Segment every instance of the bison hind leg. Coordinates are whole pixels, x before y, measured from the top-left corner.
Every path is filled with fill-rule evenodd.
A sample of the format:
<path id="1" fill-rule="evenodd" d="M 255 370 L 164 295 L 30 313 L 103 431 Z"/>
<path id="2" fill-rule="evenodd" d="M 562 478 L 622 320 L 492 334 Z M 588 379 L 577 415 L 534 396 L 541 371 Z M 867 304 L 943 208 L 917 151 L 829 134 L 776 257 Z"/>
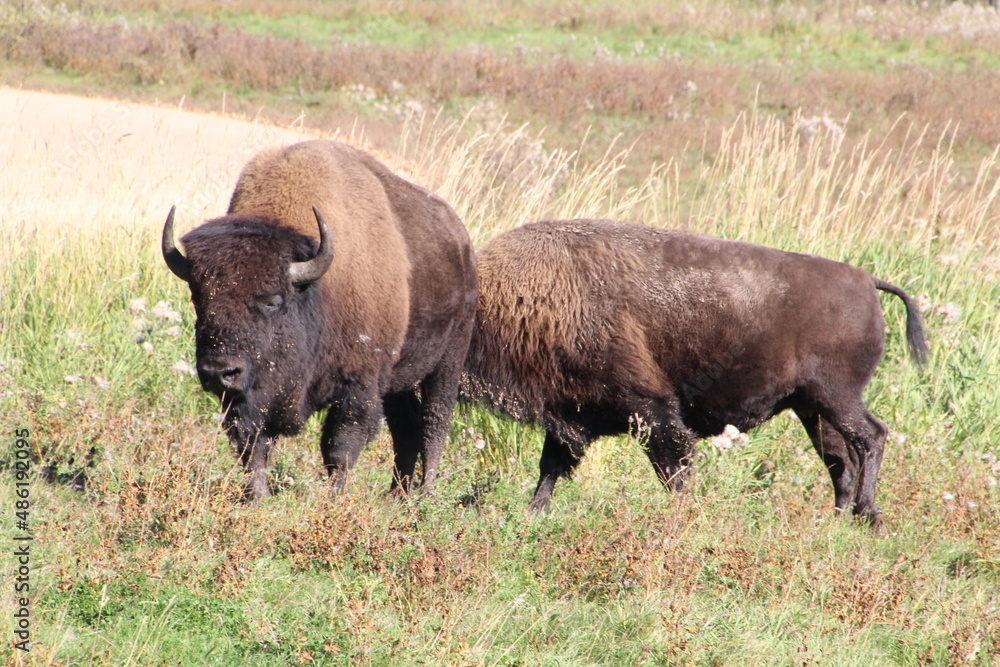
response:
<path id="1" fill-rule="evenodd" d="M 854 502 L 858 474 L 858 458 L 856 453 L 839 432 L 813 409 L 799 407 L 794 410 L 806 431 L 817 453 L 823 461 L 830 475 L 834 488 L 836 510 L 844 511 Z"/>
<path id="2" fill-rule="evenodd" d="M 417 461 L 422 450 L 423 421 L 421 404 L 414 390 L 385 395 L 383 402 L 383 411 L 392 439 L 394 451 L 394 464 L 393 479 L 390 491 L 391 495 L 408 495 L 413 481 Z"/>
<path id="3" fill-rule="evenodd" d="M 421 405 L 421 440 L 418 448 L 422 463 L 421 493 L 428 493 L 432 491 L 444 450 L 447 443 L 460 381 L 465 347 L 459 345 L 448 352 L 441 361 L 436 369 L 420 383 Z"/>
<path id="4" fill-rule="evenodd" d="M 887 427 L 860 404 L 858 408 L 844 415 L 835 414 L 829 418 L 832 425 L 851 444 L 859 459 L 859 476 L 855 493 L 853 513 L 858 517 L 868 521 L 874 529 L 881 530 L 882 526 L 881 511 L 875 501 L 877 481 L 884 452 L 884 446 L 888 432 Z"/>
<path id="5" fill-rule="evenodd" d="M 816 450 L 827 466 L 834 484 L 836 508 L 843 511 L 853 501 L 853 515 L 868 521 L 877 531 L 882 527 L 881 511 L 875 502 L 876 486 L 888 430 L 884 424 L 870 413 L 860 402 L 852 408 L 840 410 L 800 408 L 795 410 L 802 422 Z"/>

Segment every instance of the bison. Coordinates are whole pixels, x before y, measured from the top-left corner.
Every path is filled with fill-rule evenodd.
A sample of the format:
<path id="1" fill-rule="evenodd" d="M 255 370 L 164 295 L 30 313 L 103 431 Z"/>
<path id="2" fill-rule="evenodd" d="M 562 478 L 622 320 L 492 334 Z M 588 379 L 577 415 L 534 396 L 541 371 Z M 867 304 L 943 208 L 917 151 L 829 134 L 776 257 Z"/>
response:
<path id="1" fill-rule="evenodd" d="M 162 253 L 170 270 L 189 285 L 195 312 L 197 372 L 203 388 L 221 397 L 224 425 L 247 472 L 247 498 L 269 495 L 265 469 L 275 436 L 297 433 L 311 414 L 328 406 L 320 443 L 323 461 L 335 488 L 341 488 L 362 447 L 375 436 L 384 413 L 394 444 L 393 492 L 409 493 L 418 458 L 422 460 L 422 486 L 431 488 L 448 431 L 472 328 L 477 294 L 476 259 L 467 231 L 452 209 L 438 196 L 397 176 L 367 153 L 333 141 L 310 141 L 260 153 L 247 164 L 238 180 L 226 215 L 209 221 L 182 236 L 183 254 L 174 244 L 172 207 L 162 231 Z"/>
<path id="2" fill-rule="evenodd" d="M 658 477 L 667 488 L 681 489 L 697 439 L 719 434 L 730 423 L 745 432 L 788 408 L 796 412 L 832 478 L 838 510 L 853 504 L 853 513 L 880 526 L 875 490 L 887 429 L 863 404 L 863 393 L 883 353 L 884 325 L 876 289 L 900 296 L 907 310 L 907 336 L 912 354 L 922 363 L 928 350 L 915 302 L 903 290 L 850 265 L 818 257 L 680 231 L 670 231 L 609 220 L 578 220 L 530 223 L 495 237 L 479 253 L 480 289 L 474 333 L 467 360 L 464 392 L 522 421 L 537 423 L 545 430 L 539 481 L 530 506 L 532 510 L 548 510 L 555 481 L 572 474 L 590 442 L 601 436 L 626 432 L 639 434 Z"/>

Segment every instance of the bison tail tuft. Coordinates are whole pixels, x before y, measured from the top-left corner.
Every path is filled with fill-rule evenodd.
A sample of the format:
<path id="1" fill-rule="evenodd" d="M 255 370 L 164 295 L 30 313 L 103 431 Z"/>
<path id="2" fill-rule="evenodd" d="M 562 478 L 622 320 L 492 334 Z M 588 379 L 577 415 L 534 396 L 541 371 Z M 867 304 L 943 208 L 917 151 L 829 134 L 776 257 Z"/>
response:
<path id="1" fill-rule="evenodd" d="M 905 305 L 907 311 L 906 334 L 911 353 L 919 366 L 925 366 L 929 354 L 929 350 L 919 309 L 914 299 L 903 289 L 880 279 L 874 278 L 876 288 L 893 294 L 901 298 Z"/>

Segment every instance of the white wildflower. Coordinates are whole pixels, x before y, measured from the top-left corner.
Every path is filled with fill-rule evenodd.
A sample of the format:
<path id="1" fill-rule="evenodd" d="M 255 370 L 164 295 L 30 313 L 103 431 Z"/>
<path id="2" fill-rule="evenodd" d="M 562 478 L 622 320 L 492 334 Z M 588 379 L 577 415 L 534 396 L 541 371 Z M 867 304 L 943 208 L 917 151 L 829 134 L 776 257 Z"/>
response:
<path id="1" fill-rule="evenodd" d="M 170 369 L 172 373 L 179 374 L 196 375 L 197 373 L 196 369 L 191 364 L 184 360 L 179 360 L 172 365 Z"/>
<path id="2" fill-rule="evenodd" d="M 720 450 L 724 451 L 747 444 L 749 438 L 747 434 L 740 432 L 738 428 L 733 425 L 726 425 L 721 434 L 710 439 L 710 443 Z"/>
<path id="3" fill-rule="evenodd" d="M 809 141 L 822 131 L 837 138 L 844 136 L 844 130 L 842 126 L 827 115 L 816 116 L 806 119 L 800 119 L 796 128 L 797 132 L 804 141 Z"/>
<path id="4" fill-rule="evenodd" d="M 155 317 L 171 322 L 180 322 L 182 319 L 179 313 L 173 310 L 167 302 L 162 301 L 152 308 L 151 314 Z"/>
<path id="5" fill-rule="evenodd" d="M 933 311 L 935 314 L 942 315 L 946 323 L 951 323 L 957 321 L 961 316 L 961 308 L 956 304 L 952 302 L 949 302 L 945 304 L 937 304 L 933 307 Z"/>

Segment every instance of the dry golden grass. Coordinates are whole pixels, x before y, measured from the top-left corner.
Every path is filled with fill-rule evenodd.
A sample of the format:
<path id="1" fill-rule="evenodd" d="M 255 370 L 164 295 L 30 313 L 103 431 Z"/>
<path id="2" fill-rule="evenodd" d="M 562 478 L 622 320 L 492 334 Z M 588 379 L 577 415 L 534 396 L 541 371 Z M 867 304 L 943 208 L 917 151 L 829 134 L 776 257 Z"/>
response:
<path id="1" fill-rule="evenodd" d="M 91 99 L 0 88 L 0 141 L 6 148 L 0 173 L 0 202 L 4 203 L 0 221 L 5 227 L 24 224 L 27 229 L 59 227 L 116 227 L 145 230 L 150 222 L 164 217 L 171 204 L 177 204 L 186 225 L 224 213 L 239 171 L 254 153 L 268 146 L 281 145 L 316 135 L 305 131 L 281 128 L 257 121 L 242 121 L 230 117 L 185 113 L 177 107 L 151 107 L 122 101 Z"/>

